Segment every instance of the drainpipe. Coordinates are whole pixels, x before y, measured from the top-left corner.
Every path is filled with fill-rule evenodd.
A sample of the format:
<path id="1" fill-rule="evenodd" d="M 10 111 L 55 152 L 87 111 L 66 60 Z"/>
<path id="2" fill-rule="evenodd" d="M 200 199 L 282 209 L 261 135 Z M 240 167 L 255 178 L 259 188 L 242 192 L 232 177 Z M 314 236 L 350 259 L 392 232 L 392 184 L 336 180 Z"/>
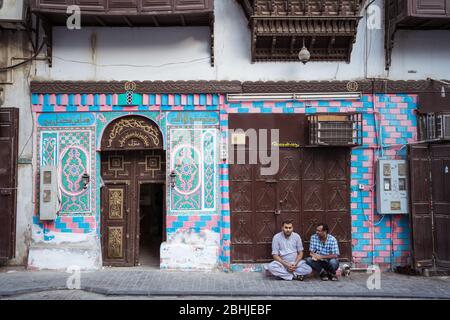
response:
<path id="1" fill-rule="evenodd" d="M 376 176 L 375 177 L 377 150 L 381 147 L 383 141 L 380 141 L 380 133 L 378 127 L 379 127 L 381 132 L 381 127 L 380 123 L 378 123 L 377 119 L 378 113 L 376 105 L 375 82 L 376 81 L 372 80 L 372 102 L 374 121 L 376 141 L 377 143 L 376 148 L 372 148 L 373 152 L 372 172 L 373 184 L 375 186 Z M 374 233 L 375 224 L 374 222 L 376 202 L 376 195 L 372 187 L 372 192 L 373 198 L 371 214 L 371 234 L 372 256 L 372 267 L 374 264 L 374 260 L 375 246 L 374 242 L 375 238 Z"/>

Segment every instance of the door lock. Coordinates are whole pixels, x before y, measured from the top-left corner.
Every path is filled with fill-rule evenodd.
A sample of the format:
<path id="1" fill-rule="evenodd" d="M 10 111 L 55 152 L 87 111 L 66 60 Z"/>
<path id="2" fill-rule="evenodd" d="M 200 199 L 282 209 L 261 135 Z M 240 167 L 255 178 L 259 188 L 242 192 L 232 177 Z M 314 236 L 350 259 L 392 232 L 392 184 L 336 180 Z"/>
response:
<path id="1" fill-rule="evenodd" d="M 275 210 L 274 214 L 276 215 L 280 215 L 281 214 L 281 210 L 277 209 L 278 210 Z"/>

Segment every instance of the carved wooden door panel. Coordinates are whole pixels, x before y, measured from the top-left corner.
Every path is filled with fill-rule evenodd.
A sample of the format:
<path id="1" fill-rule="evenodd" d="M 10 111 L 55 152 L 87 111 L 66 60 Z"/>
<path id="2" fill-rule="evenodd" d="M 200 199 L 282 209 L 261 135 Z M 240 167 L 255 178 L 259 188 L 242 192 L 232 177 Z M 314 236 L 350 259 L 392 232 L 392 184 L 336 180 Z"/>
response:
<path id="1" fill-rule="evenodd" d="M 102 189 L 102 213 L 103 261 L 104 265 L 115 266 L 130 266 L 134 264 L 132 252 L 133 253 L 132 243 L 130 240 L 130 198 L 129 200 L 130 189 L 128 184 L 118 182 L 105 185 Z"/>
<path id="2" fill-rule="evenodd" d="M 134 172 L 134 153 L 110 152 L 102 154 L 101 174 L 104 184 L 101 194 L 102 210 L 102 239 L 103 261 L 104 265 L 119 266 L 134 266 L 135 246 L 134 240 L 135 232 L 134 228 L 135 222 L 134 214 L 136 199 Z"/>
<path id="3" fill-rule="evenodd" d="M 314 234 L 317 223 L 323 222 L 328 224 L 330 233 L 338 239 L 341 259 L 351 260 L 351 235 L 350 194 L 349 171 L 350 149 L 346 148 L 305 148 L 304 152 L 303 175 L 302 179 L 303 199 L 303 213 L 301 216 L 301 232 L 304 237 L 305 249 L 309 247 L 309 241 L 312 234 Z"/>

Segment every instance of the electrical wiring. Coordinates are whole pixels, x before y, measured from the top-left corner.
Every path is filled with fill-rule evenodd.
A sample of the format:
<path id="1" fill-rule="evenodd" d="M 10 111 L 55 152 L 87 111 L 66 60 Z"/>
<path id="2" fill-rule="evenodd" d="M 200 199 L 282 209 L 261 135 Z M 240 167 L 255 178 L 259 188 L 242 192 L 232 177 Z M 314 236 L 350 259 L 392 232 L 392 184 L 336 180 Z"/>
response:
<path id="1" fill-rule="evenodd" d="M 34 60 L 38 56 L 45 44 L 43 42 L 35 54 L 31 57 L 21 62 L 14 65 L 9 66 L 0 68 L 0 72 L 5 72 L 9 70 L 13 69 L 28 63 Z"/>
<path id="2" fill-rule="evenodd" d="M 200 62 L 205 61 L 210 59 L 210 57 L 206 57 L 185 61 L 168 63 L 157 65 L 144 65 L 122 64 L 97 64 L 92 62 L 66 59 L 57 56 L 53 56 L 53 59 L 61 60 L 61 61 L 81 64 L 85 64 L 92 65 L 96 67 L 125 67 L 146 68 L 159 68 L 174 65 L 186 64 Z"/>

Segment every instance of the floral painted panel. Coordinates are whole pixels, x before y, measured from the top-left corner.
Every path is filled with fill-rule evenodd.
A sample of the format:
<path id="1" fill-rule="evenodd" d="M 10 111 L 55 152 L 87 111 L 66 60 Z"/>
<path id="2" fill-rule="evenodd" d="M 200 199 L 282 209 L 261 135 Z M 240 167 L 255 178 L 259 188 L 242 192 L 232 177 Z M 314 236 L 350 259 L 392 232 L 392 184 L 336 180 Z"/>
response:
<path id="1" fill-rule="evenodd" d="M 69 132 L 60 132 L 59 137 L 59 143 L 60 155 L 58 164 L 59 176 L 59 181 L 61 193 L 61 208 L 60 213 L 91 213 L 91 199 L 92 185 L 90 184 L 85 188 L 81 177 L 86 173 L 91 176 L 91 131 L 71 131 Z"/>
<path id="2" fill-rule="evenodd" d="M 170 129 L 170 170 L 174 175 L 174 185 L 170 190 L 170 207 L 172 212 L 179 212 L 212 211 L 216 209 L 217 171 L 217 131 L 215 128 L 174 128 Z"/>

